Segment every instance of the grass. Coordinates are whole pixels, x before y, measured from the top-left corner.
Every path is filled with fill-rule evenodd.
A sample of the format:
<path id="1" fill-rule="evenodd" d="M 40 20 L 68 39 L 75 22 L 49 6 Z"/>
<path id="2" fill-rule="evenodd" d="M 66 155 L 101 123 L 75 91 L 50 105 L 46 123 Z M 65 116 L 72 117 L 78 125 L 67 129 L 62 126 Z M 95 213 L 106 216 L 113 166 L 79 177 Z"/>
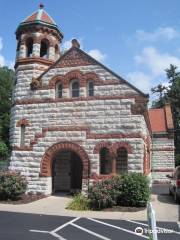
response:
<path id="1" fill-rule="evenodd" d="M 90 205 L 89 201 L 83 194 L 79 193 L 76 195 L 75 195 L 73 199 L 69 204 L 66 209 L 72 210 L 76 210 L 81 211 L 90 210 Z"/>

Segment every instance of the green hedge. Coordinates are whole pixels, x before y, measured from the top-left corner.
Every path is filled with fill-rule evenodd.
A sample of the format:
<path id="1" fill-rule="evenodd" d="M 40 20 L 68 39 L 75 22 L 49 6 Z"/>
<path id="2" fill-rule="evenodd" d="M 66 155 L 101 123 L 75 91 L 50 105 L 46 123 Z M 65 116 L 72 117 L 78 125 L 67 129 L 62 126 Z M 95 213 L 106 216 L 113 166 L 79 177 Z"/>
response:
<path id="1" fill-rule="evenodd" d="M 26 179 L 22 176 L 19 173 L 6 171 L 7 172 L 0 172 L 0 198 L 1 200 L 5 200 L 9 199 L 14 200 L 18 198 L 21 194 L 25 193 L 27 185 Z"/>
<path id="2" fill-rule="evenodd" d="M 142 207 L 146 206 L 147 202 L 148 201 L 150 197 L 150 193 L 149 182 L 148 178 L 142 174 L 138 173 L 128 173 L 130 174 L 126 174 L 119 176 L 112 177 L 111 179 L 98 181 L 93 184 L 94 185 L 89 188 L 88 198 L 89 198 L 91 208 L 94 209 L 98 210 L 114 206 L 125 206 L 138 207 Z"/>
<path id="3" fill-rule="evenodd" d="M 145 176 L 143 174 L 137 173 L 132 173 L 130 174 L 122 175 L 121 178 L 121 191 L 118 200 L 117 204 L 123 206 L 142 207 L 146 206 L 147 203 L 150 197 L 149 179 Z"/>

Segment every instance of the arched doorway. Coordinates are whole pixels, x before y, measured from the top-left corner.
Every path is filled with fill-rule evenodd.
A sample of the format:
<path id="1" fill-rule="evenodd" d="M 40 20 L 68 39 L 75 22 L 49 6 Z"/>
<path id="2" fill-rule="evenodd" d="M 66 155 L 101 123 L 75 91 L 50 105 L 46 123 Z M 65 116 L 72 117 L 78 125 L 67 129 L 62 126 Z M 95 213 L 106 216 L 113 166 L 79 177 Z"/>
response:
<path id="1" fill-rule="evenodd" d="M 85 150 L 79 145 L 75 143 L 69 142 L 60 142 L 53 145 L 49 148 L 46 151 L 41 161 L 40 170 L 40 177 L 47 177 L 47 178 L 51 177 L 52 179 L 52 191 L 55 190 L 57 191 L 62 189 L 62 184 L 58 185 L 58 177 L 56 177 L 56 173 L 57 174 L 55 169 L 61 168 L 62 173 L 61 177 L 65 176 L 64 177 L 67 179 L 67 183 L 69 180 L 69 186 L 68 183 L 64 189 L 69 191 L 69 190 L 81 187 L 83 181 L 83 188 L 84 190 L 87 186 L 84 185 L 85 180 L 89 178 L 90 164 L 88 156 Z M 63 169 L 63 164 L 65 164 L 65 157 L 67 160 L 66 164 L 69 164 L 64 171 Z M 56 180 L 57 183 L 56 186 L 54 185 Z M 63 156 L 64 153 L 64 158 Z"/>
<path id="2" fill-rule="evenodd" d="M 83 167 L 82 162 L 79 156 L 75 152 L 67 150 L 63 150 L 56 153 L 53 159 L 52 172 L 52 190 L 53 192 L 64 191 L 69 191 L 76 192 L 81 190 L 82 188 L 82 173 Z"/>

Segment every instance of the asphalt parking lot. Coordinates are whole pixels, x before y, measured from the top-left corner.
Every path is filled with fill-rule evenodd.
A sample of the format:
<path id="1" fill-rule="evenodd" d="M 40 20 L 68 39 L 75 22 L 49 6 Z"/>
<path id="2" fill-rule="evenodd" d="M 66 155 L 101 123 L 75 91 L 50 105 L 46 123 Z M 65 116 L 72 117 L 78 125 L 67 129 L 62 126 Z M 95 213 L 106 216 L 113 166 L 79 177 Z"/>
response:
<path id="1" fill-rule="evenodd" d="M 99 239 L 110 240 L 133 240 L 148 239 L 146 231 L 147 229 L 147 222 L 142 222 L 123 220 L 103 220 L 88 218 L 78 218 L 58 216 L 53 216 L 33 214 L 16 213 L 4 212 L 0 212 L 0 239 L 5 240 L 57 240 L 55 239 L 64 240 L 94 240 Z M 158 233 L 158 239 L 167 240 L 171 239 L 172 240 L 180 239 L 180 234 L 179 229 L 177 223 L 160 222 L 156 224 L 159 228 L 157 229 L 162 232 L 168 229 L 170 233 Z M 135 228 L 140 227 L 144 230 L 143 235 L 139 236 L 135 233 Z"/>

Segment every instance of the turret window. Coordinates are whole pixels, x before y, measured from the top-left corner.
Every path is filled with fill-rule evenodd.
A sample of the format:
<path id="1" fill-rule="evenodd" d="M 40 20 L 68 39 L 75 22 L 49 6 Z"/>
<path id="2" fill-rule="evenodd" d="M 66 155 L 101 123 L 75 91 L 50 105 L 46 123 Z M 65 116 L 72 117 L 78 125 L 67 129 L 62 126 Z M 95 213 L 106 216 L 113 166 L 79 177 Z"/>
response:
<path id="1" fill-rule="evenodd" d="M 63 86 L 61 82 L 58 82 L 56 85 L 56 98 L 62 98 Z"/>
<path id="2" fill-rule="evenodd" d="M 80 89 L 79 82 L 78 80 L 73 80 L 72 82 L 71 89 L 72 93 L 72 97 L 79 97 L 80 93 Z"/>
<path id="3" fill-rule="evenodd" d="M 48 59 L 49 55 L 48 57 L 49 52 L 48 54 L 49 48 L 49 44 L 47 40 L 45 39 L 44 38 L 41 42 L 40 53 L 40 57 L 47 59 Z"/>
<path id="4" fill-rule="evenodd" d="M 57 44 L 55 46 L 55 59 L 56 61 L 59 57 L 59 48 Z"/>
<path id="5" fill-rule="evenodd" d="M 26 44 L 26 57 L 32 57 L 33 49 L 33 40 L 34 39 L 31 38 L 27 39 Z"/>
<path id="6" fill-rule="evenodd" d="M 87 89 L 88 87 L 88 96 L 94 96 L 94 85 L 93 81 L 89 81 L 88 84 Z"/>

